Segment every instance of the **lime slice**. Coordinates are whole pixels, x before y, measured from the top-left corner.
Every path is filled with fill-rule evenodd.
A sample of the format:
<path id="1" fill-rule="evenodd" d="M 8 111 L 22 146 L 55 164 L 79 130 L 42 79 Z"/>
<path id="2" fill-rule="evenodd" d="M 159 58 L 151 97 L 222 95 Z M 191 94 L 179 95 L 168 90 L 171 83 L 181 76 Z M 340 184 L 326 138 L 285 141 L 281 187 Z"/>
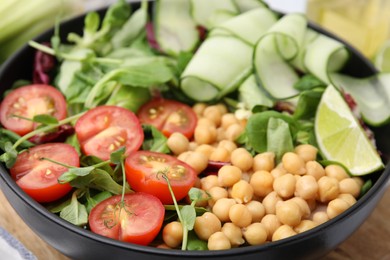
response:
<path id="1" fill-rule="evenodd" d="M 335 87 L 329 85 L 323 95 L 317 109 L 315 121 L 315 134 L 319 148 L 325 159 L 338 162 L 347 167 L 352 175 L 358 176 L 368 174 L 384 167 L 378 152 L 368 138 L 365 132 L 357 120 L 352 113 L 350 109 L 340 93 Z"/>
<path id="2" fill-rule="evenodd" d="M 374 60 L 376 68 L 383 72 L 390 72 L 390 41 L 389 39 L 381 48 L 376 55 Z"/>

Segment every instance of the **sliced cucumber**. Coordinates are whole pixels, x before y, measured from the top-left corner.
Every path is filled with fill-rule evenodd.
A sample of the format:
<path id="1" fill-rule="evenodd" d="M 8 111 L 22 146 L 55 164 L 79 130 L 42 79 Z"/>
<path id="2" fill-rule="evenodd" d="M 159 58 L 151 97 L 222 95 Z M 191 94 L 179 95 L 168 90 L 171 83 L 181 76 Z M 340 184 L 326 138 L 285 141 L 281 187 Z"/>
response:
<path id="1" fill-rule="evenodd" d="M 259 87 L 253 74 L 251 74 L 240 86 L 238 90 L 239 96 L 239 100 L 243 102 L 248 109 L 252 110 L 254 107 L 259 106 L 267 107 L 269 108 L 274 106 L 274 101 L 264 92 Z"/>
<path id="2" fill-rule="evenodd" d="M 343 44 L 327 36 L 321 34 L 317 37 L 307 46 L 306 51 L 304 57 L 304 65 L 308 71 L 326 83 L 330 84 L 329 73 L 331 72 L 335 72 L 342 68 L 348 59 L 349 57 L 349 53 Z"/>
<path id="3" fill-rule="evenodd" d="M 302 48 L 300 48 L 298 55 L 292 60 L 290 62 L 295 68 L 302 72 L 306 72 L 308 71 L 304 63 L 304 59 L 306 52 L 306 50 L 307 46 L 319 36 L 319 33 L 309 28 L 308 27 L 305 33 L 303 41 Z"/>
<path id="4" fill-rule="evenodd" d="M 240 13 L 233 0 L 191 0 L 191 10 L 192 16 L 196 23 L 203 26 L 207 28 L 212 28 L 215 24 L 215 18 L 212 17 L 219 14 L 217 13 L 222 10 L 236 14 Z"/>
<path id="5" fill-rule="evenodd" d="M 225 94 L 236 89 L 241 82 L 248 76 L 251 71 L 251 59 L 253 47 L 236 38 L 227 36 L 216 36 L 207 38 L 199 48 L 183 72 L 181 78 L 181 89 L 191 98 L 198 101 L 209 101 L 218 98 L 221 91 Z"/>
<path id="6" fill-rule="evenodd" d="M 364 121 L 368 124 L 374 126 L 379 126 L 387 123 L 390 119 L 390 74 L 381 74 L 371 77 L 362 79 L 336 73 L 333 73 L 329 75 L 333 85 L 351 95 L 357 104 L 358 108 L 362 115 Z"/>
<path id="7" fill-rule="evenodd" d="M 241 13 L 243 13 L 256 8 L 261 7 L 267 7 L 267 6 L 263 1 L 259 0 L 234 0 L 235 3 Z"/>
<path id="8" fill-rule="evenodd" d="M 154 24 L 156 39 L 159 45 L 164 52 L 171 55 L 176 56 L 181 52 L 193 51 L 199 42 L 199 35 L 196 24 L 192 18 L 190 11 L 190 7 L 191 5 L 190 0 L 157 0 L 155 7 L 155 20 Z"/>
<path id="9" fill-rule="evenodd" d="M 273 25 L 277 22 L 277 17 L 274 12 L 266 8 L 258 8 L 236 16 L 218 25 L 211 31 L 210 35 L 223 34 L 227 34 L 239 38 L 244 41 L 252 45 L 254 45 L 263 34 Z"/>
<path id="10" fill-rule="evenodd" d="M 307 21 L 304 16 L 297 14 L 291 14 L 283 17 L 273 26 L 268 31 L 258 42 L 255 47 L 253 59 L 253 64 L 257 79 L 268 93 L 273 97 L 277 99 L 287 99 L 295 97 L 298 93 L 298 91 L 292 87 L 299 78 L 299 77 L 295 70 L 287 61 L 297 57 L 303 44 L 303 41 L 307 25 Z"/>

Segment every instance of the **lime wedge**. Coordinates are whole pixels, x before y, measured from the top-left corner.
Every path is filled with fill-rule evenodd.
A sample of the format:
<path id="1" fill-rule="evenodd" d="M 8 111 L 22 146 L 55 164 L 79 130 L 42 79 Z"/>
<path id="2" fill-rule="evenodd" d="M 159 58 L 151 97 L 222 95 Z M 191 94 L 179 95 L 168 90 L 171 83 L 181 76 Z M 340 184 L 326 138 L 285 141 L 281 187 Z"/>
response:
<path id="1" fill-rule="evenodd" d="M 389 39 L 381 48 L 376 55 L 375 58 L 374 62 L 377 69 L 383 72 L 390 72 L 390 41 Z"/>
<path id="2" fill-rule="evenodd" d="M 352 175 L 358 176 L 368 174 L 384 167 L 383 163 L 377 151 L 368 138 L 365 132 L 357 120 L 352 113 L 350 109 L 340 93 L 334 86 L 329 85 L 323 95 L 317 109 L 315 121 L 315 134 L 319 148 L 325 159 L 338 162 L 347 167 Z"/>

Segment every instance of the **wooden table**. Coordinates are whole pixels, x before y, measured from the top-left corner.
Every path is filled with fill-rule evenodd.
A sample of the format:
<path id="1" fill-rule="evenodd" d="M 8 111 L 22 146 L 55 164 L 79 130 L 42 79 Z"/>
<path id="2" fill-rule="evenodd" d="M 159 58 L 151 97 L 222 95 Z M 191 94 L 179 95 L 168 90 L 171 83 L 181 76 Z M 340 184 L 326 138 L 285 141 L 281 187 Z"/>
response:
<path id="1" fill-rule="evenodd" d="M 346 241 L 322 260 L 346 260 L 350 259 L 359 260 L 385 260 L 390 259 L 390 187 L 374 211 L 363 225 Z M 40 239 L 18 216 L 5 198 L 2 192 L 0 192 L 0 225 L 25 245 L 30 251 L 36 255 L 38 259 L 69 260 L 69 259 Z"/>

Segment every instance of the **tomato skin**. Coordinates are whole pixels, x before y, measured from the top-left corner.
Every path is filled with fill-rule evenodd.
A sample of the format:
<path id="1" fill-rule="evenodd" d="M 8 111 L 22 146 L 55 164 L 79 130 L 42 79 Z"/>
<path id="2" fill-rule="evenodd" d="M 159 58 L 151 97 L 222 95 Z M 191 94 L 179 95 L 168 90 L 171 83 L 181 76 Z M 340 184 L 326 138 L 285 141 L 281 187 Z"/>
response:
<path id="1" fill-rule="evenodd" d="M 154 196 L 146 193 L 137 192 L 124 195 L 124 201 L 127 209 L 122 209 L 119 215 L 119 208 L 121 204 L 121 195 L 113 196 L 101 202 L 92 209 L 89 216 L 89 224 L 92 232 L 111 238 L 122 241 L 143 245 L 147 245 L 152 242 L 159 232 L 163 223 L 165 211 L 164 207 L 160 200 Z M 129 215 L 128 212 L 134 213 Z"/>
<path id="2" fill-rule="evenodd" d="M 66 195 L 72 188 L 69 183 L 61 184 L 57 181 L 62 174 L 68 170 L 66 167 L 44 160 L 39 159 L 44 157 L 72 166 L 79 167 L 79 157 L 77 152 L 73 146 L 63 143 L 49 143 L 47 144 L 38 145 L 19 154 L 15 163 L 10 171 L 12 177 L 20 187 L 23 190 L 30 196 L 37 201 L 42 203 L 55 201 Z"/>
<path id="3" fill-rule="evenodd" d="M 161 175 L 162 172 L 168 169 L 174 169 L 167 174 L 176 200 L 181 200 L 187 195 L 189 190 L 194 186 L 197 174 L 193 168 L 185 163 L 170 155 L 148 151 L 137 151 L 128 156 L 125 161 L 125 165 L 126 179 L 133 190 L 151 194 L 159 198 L 163 204 L 172 204 L 173 200 L 166 180 Z"/>
<path id="4" fill-rule="evenodd" d="M 181 133 L 190 139 L 193 135 L 197 122 L 197 117 L 195 113 L 190 106 L 187 105 L 178 101 L 160 98 L 156 98 L 141 106 L 137 114 L 142 124 L 149 124 L 154 126 L 162 132 L 165 136 L 169 137 L 172 133 L 177 132 Z"/>
<path id="5" fill-rule="evenodd" d="M 122 146 L 126 146 L 126 154 L 128 154 L 139 149 L 142 144 L 144 137 L 143 131 L 138 119 L 134 113 L 124 108 L 116 106 L 99 106 L 88 111 L 82 116 L 78 120 L 75 125 L 75 131 L 83 152 L 84 154 L 97 156 L 103 160 L 107 160 L 110 158 L 110 154 Z"/>
<path id="6" fill-rule="evenodd" d="M 6 128 L 20 135 L 24 135 L 34 130 L 37 126 L 37 124 L 31 121 L 15 117 L 12 117 L 13 114 L 32 119 L 35 115 L 42 114 L 48 114 L 60 120 L 66 118 L 67 112 L 66 100 L 60 91 L 50 85 L 38 84 L 34 84 L 21 87 L 13 90 L 5 97 L 0 106 L 0 116 L 1 124 Z"/>

